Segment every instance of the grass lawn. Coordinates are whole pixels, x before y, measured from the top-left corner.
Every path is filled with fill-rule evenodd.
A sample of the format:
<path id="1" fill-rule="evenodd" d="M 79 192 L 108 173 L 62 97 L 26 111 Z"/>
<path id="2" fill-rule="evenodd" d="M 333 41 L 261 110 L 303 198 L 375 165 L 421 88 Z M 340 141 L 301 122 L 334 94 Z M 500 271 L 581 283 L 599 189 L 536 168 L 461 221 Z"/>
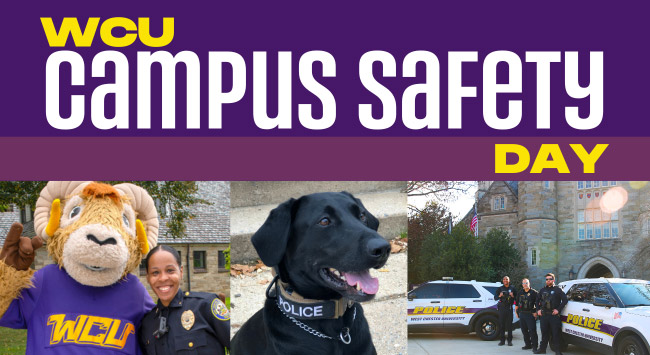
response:
<path id="1" fill-rule="evenodd" d="M 12 329 L 8 328 L 0 327 L 0 355 L 19 354 L 25 354 L 25 349 L 26 337 L 27 331 L 23 329 Z"/>

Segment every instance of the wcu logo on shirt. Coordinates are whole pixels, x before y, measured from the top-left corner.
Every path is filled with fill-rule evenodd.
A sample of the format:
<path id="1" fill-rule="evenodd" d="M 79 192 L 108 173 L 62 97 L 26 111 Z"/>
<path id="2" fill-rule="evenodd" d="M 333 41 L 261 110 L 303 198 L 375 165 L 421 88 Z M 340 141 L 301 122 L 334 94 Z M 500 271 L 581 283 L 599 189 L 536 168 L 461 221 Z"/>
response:
<path id="1" fill-rule="evenodd" d="M 136 333 L 134 324 L 130 322 L 118 319 L 89 315 L 67 314 L 52 314 L 47 319 L 47 323 L 49 334 L 49 346 L 66 345 L 64 344 L 92 345 L 104 348 L 123 349 L 132 335 Z"/>

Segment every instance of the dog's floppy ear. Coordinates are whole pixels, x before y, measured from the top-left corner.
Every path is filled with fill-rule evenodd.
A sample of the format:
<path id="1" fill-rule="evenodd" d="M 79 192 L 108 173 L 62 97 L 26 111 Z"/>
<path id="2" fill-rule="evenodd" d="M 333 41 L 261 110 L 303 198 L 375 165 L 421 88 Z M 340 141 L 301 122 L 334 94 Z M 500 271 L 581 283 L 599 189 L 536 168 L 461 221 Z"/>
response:
<path id="1" fill-rule="evenodd" d="M 354 200 L 365 212 L 368 227 L 376 231 L 378 230 L 379 224 L 379 220 L 367 210 L 360 200 L 352 195 L 352 194 L 346 191 L 344 191 L 340 192 L 348 196 Z"/>
<path id="2" fill-rule="evenodd" d="M 265 222 L 251 238 L 252 243 L 261 259 L 264 264 L 271 267 L 279 264 L 286 250 L 291 228 L 293 206 L 296 200 L 291 198 L 271 211 Z"/>

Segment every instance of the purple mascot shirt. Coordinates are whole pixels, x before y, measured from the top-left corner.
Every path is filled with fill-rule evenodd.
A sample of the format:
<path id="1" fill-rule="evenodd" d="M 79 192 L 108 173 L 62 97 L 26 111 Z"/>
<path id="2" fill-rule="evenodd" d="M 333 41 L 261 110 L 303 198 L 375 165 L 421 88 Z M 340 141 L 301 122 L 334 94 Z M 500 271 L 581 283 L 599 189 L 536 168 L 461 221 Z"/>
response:
<path id="1" fill-rule="evenodd" d="M 0 320 L 0 326 L 12 328 L 28 328 L 26 354 L 82 354 L 86 355 L 114 353 L 140 354 L 136 333 L 142 318 L 154 305 L 145 288 L 135 275 L 128 274 L 126 278 L 113 285 L 105 287 L 93 287 L 80 284 L 56 265 L 48 265 L 34 273 L 33 281 L 35 287 L 22 290 L 20 297 L 12 301 L 4 316 Z"/>

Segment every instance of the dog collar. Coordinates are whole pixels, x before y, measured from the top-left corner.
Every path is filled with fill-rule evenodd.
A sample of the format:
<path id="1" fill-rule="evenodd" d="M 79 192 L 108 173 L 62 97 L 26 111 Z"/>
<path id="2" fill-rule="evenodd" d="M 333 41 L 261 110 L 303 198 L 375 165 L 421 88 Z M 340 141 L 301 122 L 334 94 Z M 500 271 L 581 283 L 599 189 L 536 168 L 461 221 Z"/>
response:
<path id="1" fill-rule="evenodd" d="M 318 300 L 305 298 L 293 290 L 290 285 L 279 280 L 279 276 L 276 275 L 267 290 L 267 297 L 271 298 L 268 291 L 275 285 L 275 294 L 276 302 L 282 312 L 291 317 L 302 320 L 329 319 L 336 319 L 342 317 L 348 308 L 351 308 L 354 302 L 344 298 L 337 300 Z"/>

